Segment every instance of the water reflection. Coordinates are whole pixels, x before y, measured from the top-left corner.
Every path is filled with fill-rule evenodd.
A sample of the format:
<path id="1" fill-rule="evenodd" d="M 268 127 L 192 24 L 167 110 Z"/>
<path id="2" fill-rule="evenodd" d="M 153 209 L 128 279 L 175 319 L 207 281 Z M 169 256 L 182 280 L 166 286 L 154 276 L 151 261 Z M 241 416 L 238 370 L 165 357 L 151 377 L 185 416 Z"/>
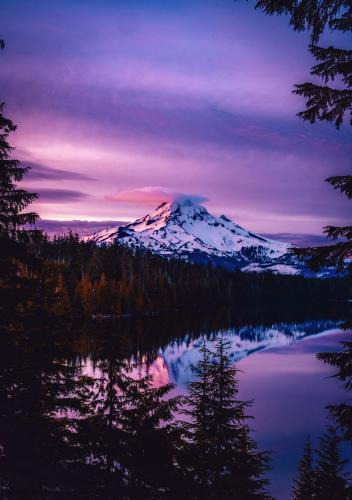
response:
<path id="1" fill-rule="evenodd" d="M 9 499 L 74 498 L 134 499 L 143 498 L 186 498 L 185 490 L 190 478 L 183 475 L 182 460 L 189 460 L 184 452 L 187 447 L 178 422 L 182 407 L 181 394 L 185 394 L 188 384 L 194 381 L 194 369 L 203 359 L 199 348 L 212 349 L 213 341 L 220 336 L 228 345 L 229 366 L 237 365 L 242 371 L 239 375 L 239 394 L 235 388 L 236 404 L 255 399 L 249 413 L 255 417 L 251 424 L 260 450 L 272 450 L 271 492 L 281 500 L 288 498 L 295 469 L 307 432 L 311 433 L 314 440 L 325 424 L 325 405 L 342 403 L 346 397 L 335 379 L 327 378 L 334 370 L 316 359 L 315 353 L 322 351 L 337 351 L 339 340 L 351 338 L 351 334 L 340 329 L 341 318 L 335 315 L 325 318 L 305 319 L 301 317 L 293 321 L 252 320 L 225 318 L 200 321 L 194 318 L 128 322 L 95 322 L 83 325 L 31 326 L 26 333 L 13 331 L 2 335 L 0 349 L 0 497 Z M 188 463 L 188 470 L 194 472 L 194 464 Z M 260 474 L 266 470 L 264 459 Z M 215 380 L 219 380 L 207 365 Z"/>
<path id="2" fill-rule="evenodd" d="M 271 490 L 275 497 L 284 500 L 290 498 L 292 482 L 305 439 L 308 433 L 312 436 L 313 445 L 317 445 L 326 425 L 326 414 L 325 407 L 333 402 L 346 401 L 346 395 L 342 387 L 331 377 L 333 370 L 318 360 L 314 354 L 324 351 L 334 352 L 340 350 L 340 341 L 351 339 L 352 333 L 341 329 L 342 320 L 334 318 L 260 324 L 243 324 L 233 327 L 207 330 L 203 327 L 199 332 L 187 328 L 183 336 L 180 332 L 166 340 L 162 338 L 160 344 L 148 350 L 139 350 L 128 355 L 132 362 L 140 361 L 140 365 L 134 369 L 134 376 L 139 377 L 147 374 L 151 375 L 155 386 L 170 382 L 176 385 L 172 394 L 185 394 L 189 383 L 194 379 L 192 369 L 200 359 L 199 348 L 204 344 L 210 347 L 213 340 L 220 334 L 230 343 L 230 359 L 239 366 L 240 393 L 242 398 L 255 400 L 251 413 L 254 418 L 252 425 L 261 449 L 268 449 L 273 451 L 272 461 L 273 467 L 269 475 L 272 483 Z M 92 353 L 86 356 L 84 365 L 91 375 L 96 361 Z M 158 331 L 157 327 L 147 327 L 148 334 Z"/>
<path id="3" fill-rule="evenodd" d="M 263 350 L 287 346 L 299 340 L 303 340 L 313 335 L 327 334 L 338 327 L 339 322 L 331 320 L 323 321 L 309 321 L 300 324 L 290 323 L 274 325 L 269 327 L 260 325 L 246 326 L 217 331 L 205 337 L 205 343 L 209 346 L 214 339 L 220 335 L 224 336 L 230 345 L 229 356 L 234 363 Z M 159 352 L 157 358 L 148 368 L 149 372 L 155 375 L 157 380 L 166 380 L 176 384 L 180 387 L 185 387 L 192 379 L 192 370 L 199 361 L 199 348 L 203 342 L 203 338 L 192 340 L 187 338 L 181 343 L 171 343 L 164 349 Z"/>
<path id="4" fill-rule="evenodd" d="M 249 356 L 267 349 L 271 349 L 287 347 L 298 341 L 302 341 L 316 335 L 327 335 L 339 329 L 342 320 L 327 319 L 325 320 L 314 320 L 297 323 L 280 323 L 269 325 L 247 325 L 219 330 L 215 329 L 195 337 L 193 332 L 187 333 L 182 337 L 175 340 L 171 338 L 168 344 L 162 348 L 131 356 L 130 361 L 134 364 L 138 364 L 138 368 L 133 369 L 134 376 L 139 377 L 148 374 L 152 376 L 154 384 L 158 386 L 168 383 L 173 383 L 180 389 L 185 389 L 192 380 L 194 368 L 200 359 L 200 348 L 204 343 L 209 348 L 213 341 L 220 336 L 226 339 L 229 345 L 229 356 L 233 364 Z M 94 357 L 88 356 L 82 368 L 83 372 L 92 376 L 97 376 L 99 372 Z"/>

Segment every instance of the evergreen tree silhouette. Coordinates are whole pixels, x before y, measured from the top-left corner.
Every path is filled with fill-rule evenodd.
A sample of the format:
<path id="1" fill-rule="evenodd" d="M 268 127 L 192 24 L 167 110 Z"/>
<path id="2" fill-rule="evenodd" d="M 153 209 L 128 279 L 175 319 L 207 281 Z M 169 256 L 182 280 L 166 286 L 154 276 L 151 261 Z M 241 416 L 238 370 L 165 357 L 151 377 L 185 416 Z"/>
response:
<path id="1" fill-rule="evenodd" d="M 201 359 L 193 369 L 195 380 L 189 384 L 188 393 L 184 401 L 186 406 L 182 412 L 191 420 L 183 423 L 184 437 L 186 441 L 181 453 L 181 466 L 184 476 L 184 489 L 188 485 L 189 489 L 188 493 L 190 498 L 204 498 L 211 484 L 209 479 L 209 475 L 212 468 L 212 464 L 209 460 L 209 452 L 211 445 L 211 421 L 212 417 L 211 376 L 212 367 L 211 360 L 211 353 L 204 343 L 200 349 Z"/>
<path id="2" fill-rule="evenodd" d="M 340 440 L 337 434 L 336 429 L 332 426 L 328 426 L 326 432 L 322 437 L 318 451 L 318 455 L 316 471 L 316 495 L 319 500 L 329 500 L 333 499 L 340 500 L 348 500 L 351 496 L 351 489 L 345 471 L 345 467 L 349 460 L 341 458 L 339 447 Z"/>
<path id="3" fill-rule="evenodd" d="M 27 233 L 22 231 L 22 227 L 26 224 L 34 224 L 38 217 L 36 213 L 23 211 L 39 196 L 35 193 L 30 193 L 23 189 L 19 189 L 17 185 L 29 171 L 30 167 L 23 167 L 18 160 L 11 158 L 12 153 L 14 148 L 8 143 L 8 136 L 16 130 L 16 125 L 8 118 L 4 114 L 5 103 L 1 101 L 0 106 L 0 238 L 10 238 L 18 240 L 26 237 Z M 3 40 L 0 40 L 0 50 L 5 47 Z"/>
<path id="4" fill-rule="evenodd" d="M 111 499 L 120 498 L 133 500 L 173 498 L 174 490 L 176 486 L 174 459 L 179 433 L 172 422 L 177 408 L 177 398 L 166 398 L 172 387 L 170 384 L 157 388 L 153 387 L 152 380 L 148 375 L 136 380 L 130 373 L 132 366 L 118 355 L 115 346 L 106 359 L 98 363 L 97 368 L 101 373 L 91 414 L 82 424 L 86 453 L 91 459 L 92 474 L 89 488 L 93 488 L 98 498 Z"/>
<path id="5" fill-rule="evenodd" d="M 313 464 L 313 455 L 310 438 L 308 437 L 305 444 L 304 451 L 303 455 L 299 463 L 298 468 L 298 473 L 297 477 L 294 481 L 293 492 L 292 496 L 293 500 L 311 500 L 317 498 L 316 493 L 316 481 L 315 472 Z"/>
<path id="6" fill-rule="evenodd" d="M 317 271 L 324 265 L 329 265 L 334 267 L 338 270 L 343 270 L 346 266 L 346 260 L 350 257 L 352 250 L 352 226 L 344 226 L 340 227 L 332 226 L 325 226 L 324 233 L 332 240 L 342 239 L 337 243 L 323 246 L 299 249 L 294 249 L 294 254 L 308 259 L 308 263 L 313 270 Z M 352 199 L 352 175 L 346 175 L 342 176 L 336 176 L 328 178 L 327 182 L 347 196 L 349 200 Z M 350 264 L 349 266 L 350 272 L 352 268 Z"/>
<path id="7" fill-rule="evenodd" d="M 13 149 L 8 142 L 8 138 L 9 134 L 15 131 L 16 127 L 12 121 L 4 116 L 5 103 L 1 103 L 0 106 L 0 236 L 19 240 L 27 234 L 20 228 L 26 224 L 33 224 L 39 216 L 33 212 L 23 212 L 23 210 L 35 200 L 38 195 L 18 188 L 17 185 L 29 171 L 29 167 L 23 167 L 18 160 L 12 159 L 11 156 Z"/>
<path id="8" fill-rule="evenodd" d="M 247 422 L 246 409 L 250 406 L 251 402 L 239 400 L 238 395 L 237 370 L 231 363 L 226 351 L 229 345 L 222 337 L 215 342 L 215 353 L 210 352 L 206 346 L 202 346 L 202 359 L 197 367 L 195 372 L 199 379 L 190 384 L 189 394 L 186 400 L 187 407 L 183 412 L 190 418 L 190 422 L 184 424 L 188 443 L 188 450 L 187 473 L 189 477 L 189 484 L 194 484 L 194 490 L 190 497 L 202 499 L 209 498 L 225 499 L 230 498 L 263 499 L 271 498 L 265 490 L 268 482 L 262 475 L 268 470 L 268 453 L 258 452 Z"/>
<path id="9" fill-rule="evenodd" d="M 38 216 L 35 212 L 25 212 L 25 210 L 38 195 L 19 188 L 18 184 L 29 171 L 29 167 L 23 167 L 18 160 L 12 158 L 13 149 L 8 141 L 9 135 L 15 131 L 16 127 L 12 121 L 4 115 L 5 102 L 0 104 L 0 315 L 3 328 L 6 323 L 15 329 L 19 327 L 16 315 L 27 308 L 35 296 L 35 286 L 30 276 L 38 267 L 38 261 L 28 250 L 27 245 L 30 240 L 33 244 L 40 236 L 39 232 L 23 230 L 23 225 L 28 224 L 34 224 Z M 0 49 L 4 48 L 4 43 L 0 41 Z"/>
<path id="10" fill-rule="evenodd" d="M 18 500 L 27 499 L 50 499 L 59 494 L 64 498 L 72 498 L 86 475 L 86 465 L 76 430 L 78 422 L 85 414 L 90 392 L 90 384 L 87 378 L 80 378 L 77 369 L 60 360 L 60 356 L 55 339 L 44 329 L 35 331 L 31 329 L 28 334 L 11 332 L 2 334 L 2 346 L 0 356 L 0 497 Z"/>
<path id="11" fill-rule="evenodd" d="M 124 421 L 124 431 L 126 436 L 124 464 L 128 472 L 127 483 L 128 497 L 132 500 L 176 498 L 177 479 L 174 465 L 176 448 L 179 447 L 179 434 L 173 422 L 175 412 L 178 406 L 178 398 L 165 398 L 173 387 L 170 383 L 157 388 L 152 386 L 152 380 L 149 375 L 137 380 L 130 380 L 126 392 L 126 405 L 123 411 Z"/>

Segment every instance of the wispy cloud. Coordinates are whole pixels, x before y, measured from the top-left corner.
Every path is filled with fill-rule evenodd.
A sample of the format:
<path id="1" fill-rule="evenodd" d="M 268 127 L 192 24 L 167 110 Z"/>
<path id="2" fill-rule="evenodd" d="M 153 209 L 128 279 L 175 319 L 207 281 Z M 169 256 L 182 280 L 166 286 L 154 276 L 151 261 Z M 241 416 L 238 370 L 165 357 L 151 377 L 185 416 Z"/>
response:
<path id="1" fill-rule="evenodd" d="M 329 240 L 327 240 L 326 236 L 322 235 L 309 234 L 289 233 L 266 233 L 262 235 L 264 236 L 273 239 L 293 244 L 294 246 L 301 247 L 320 246 L 329 244 Z"/>
<path id="2" fill-rule="evenodd" d="M 108 195 L 104 198 L 108 201 L 125 202 L 146 205 L 154 205 L 161 202 L 168 201 L 178 201 L 189 200 L 195 203 L 202 203 L 208 200 L 206 197 L 194 194 L 180 192 L 160 186 L 146 186 L 140 188 L 118 192 L 112 195 Z"/>
<path id="3" fill-rule="evenodd" d="M 90 196 L 88 194 L 80 191 L 64 189 L 42 188 L 38 190 L 39 198 L 39 202 L 54 203 L 64 203 L 70 201 L 79 201 Z"/>
<path id="4" fill-rule="evenodd" d="M 32 191 L 42 191 L 42 198 L 33 206 L 44 218 L 133 220 L 145 214 L 159 202 L 185 196 L 199 202 L 209 197 L 208 209 L 215 213 L 225 213 L 242 225 L 258 232 L 319 233 L 326 224 L 345 224 L 352 216 L 349 201 L 328 187 L 323 179 L 348 170 L 352 150 L 348 127 L 338 132 L 327 124 L 319 123 L 312 126 L 297 119 L 295 115 L 304 105 L 303 99 L 291 93 L 293 84 L 306 80 L 311 62 L 306 34 L 289 31 L 285 17 L 271 17 L 254 10 L 250 2 L 189 0 L 104 2 L 103 9 L 100 0 L 45 2 L 45 6 L 23 0 L 10 0 L 1 10 L 9 47 L 1 55 L 0 87 L 9 115 L 19 126 L 12 139 L 17 158 L 32 162 L 33 170 L 27 179 Z"/>
<path id="5" fill-rule="evenodd" d="M 43 164 L 32 162 L 28 162 L 24 161 L 23 165 L 30 168 L 28 176 L 28 180 L 77 180 L 92 181 L 96 179 L 83 173 L 72 171 L 53 168 Z"/>

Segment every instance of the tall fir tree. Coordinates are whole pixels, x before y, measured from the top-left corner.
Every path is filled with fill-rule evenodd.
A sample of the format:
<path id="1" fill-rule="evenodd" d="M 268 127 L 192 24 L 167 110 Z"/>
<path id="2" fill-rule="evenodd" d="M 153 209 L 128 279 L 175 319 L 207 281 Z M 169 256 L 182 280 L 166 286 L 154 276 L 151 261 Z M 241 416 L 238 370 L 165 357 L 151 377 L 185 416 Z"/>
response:
<path id="1" fill-rule="evenodd" d="M 166 384 L 159 387 L 153 387 L 151 376 L 148 375 L 137 380 L 130 378 L 126 390 L 126 405 L 123 410 L 124 428 L 124 435 L 126 436 L 124 464 L 128 472 L 127 479 L 127 496 L 132 500 L 141 500 L 148 499 L 159 500 L 176 499 L 180 497 L 176 493 L 178 488 L 175 464 L 176 450 L 180 447 L 179 439 L 180 435 L 173 421 L 174 415 L 178 408 L 178 397 L 172 398 L 168 397 L 170 390 L 174 387 L 170 384 Z"/>
<path id="2" fill-rule="evenodd" d="M 333 426 L 328 426 L 326 432 L 322 437 L 318 451 L 318 455 L 316 471 L 316 497 L 320 500 L 349 500 L 352 493 L 348 477 L 345 471 L 345 467 L 349 460 L 341 458 L 339 446 L 340 440 L 336 430 Z"/>
<path id="3" fill-rule="evenodd" d="M 9 135 L 15 131 L 16 127 L 12 121 L 4 115 L 5 102 L 1 102 L 0 107 L 0 314 L 2 318 L 2 324 L 8 324 L 20 310 L 24 310 L 33 300 L 33 280 L 28 280 L 28 274 L 22 273 L 19 264 L 22 264 L 22 268 L 38 268 L 38 261 L 29 253 L 26 245 L 32 236 L 32 241 L 39 236 L 36 232 L 30 233 L 22 228 L 26 224 L 34 224 L 38 216 L 36 213 L 23 211 L 38 197 L 36 193 L 31 193 L 19 188 L 18 184 L 29 171 L 29 167 L 23 167 L 18 160 L 12 158 L 13 149 L 8 141 Z M 4 42 L 0 43 L 0 49 L 4 47 Z"/>
<path id="4" fill-rule="evenodd" d="M 70 366 L 60 358 L 63 354 L 51 330 L 52 325 L 42 317 L 39 328 L 17 334 L 15 331 L 2 332 L 0 358 L 0 497 L 17 500 L 28 499 L 51 499 L 59 496 L 63 498 L 74 498 L 73 492 L 78 491 L 82 482 L 86 480 L 86 461 L 77 432 L 78 425 L 85 414 L 91 388 L 91 384 L 87 377 L 80 377 L 78 368 Z"/>
<path id="5" fill-rule="evenodd" d="M 215 353 L 210 352 L 205 345 L 202 349 L 202 359 L 196 370 L 199 380 L 190 384 L 189 395 L 186 399 L 187 406 L 185 413 L 190 418 L 190 422 L 184 424 L 188 435 L 189 449 L 189 456 L 194 457 L 194 465 L 189 461 L 187 465 L 190 484 L 194 484 L 195 489 L 192 494 L 192 498 L 203 499 L 207 498 L 222 499 L 234 498 L 259 499 L 268 499 L 272 497 L 265 491 L 268 483 L 263 474 L 268 470 L 268 463 L 269 457 L 267 453 L 258 451 L 247 422 L 246 409 L 250 406 L 250 402 L 239 400 L 238 395 L 237 371 L 227 355 L 228 344 L 222 337 L 215 342 Z"/>
<path id="6" fill-rule="evenodd" d="M 36 193 L 30 193 L 25 190 L 18 188 L 17 185 L 29 171 L 30 167 L 23 167 L 18 160 L 11 158 L 13 150 L 8 141 L 9 134 L 15 131 L 16 127 L 11 120 L 4 116 L 5 103 L 1 103 L 0 106 L 0 237 L 9 237 L 13 239 L 22 239 L 27 233 L 21 230 L 24 225 L 29 224 L 33 224 L 37 220 L 38 216 L 35 212 L 23 212 L 38 196 Z"/>
<path id="7" fill-rule="evenodd" d="M 121 498 L 128 500 L 148 499 L 152 500 L 178 498 L 173 496 L 177 484 L 174 460 L 179 434 L 173 423 L 174 413 L 177 408 L 177 398 L 167 398 L 172 386 L 168 384 L 157 388 L 153 386 L 151 377 L 134 378 L 130 372 L 133 365 L 123 360 L 121 347 L 118 343 L 110 347 L 105 359 L 97 364 L 101 375 L 96 386 L 96 395 L 92 403 L 91 414 L 82 424 L 82 433 L 86 454 L 90 457 L 91 473 L 89 485 L 85 486 L 85 491 L 94 491 L 98 498 L 110 499 Z"/>
<path id="8" fill-rule="evenodd" d="M 189 496 L 196 498 L 205 498 L 206 493 L 209 489 L 210 483 L 209 476 L 212 465 L 209 461 L 209 452 L 211 436 L 212 403 L 211 394 L 211 380 L 210 376 L 212 368 L 211 359 L 211 353 L 204 343 L 200 349 L 201 359 L 193 369 L 195 380 L 189 384 L 187 396 L 184 401 L 186 405 L 182 412 L 190 420 L 183 423 L 183 427 L 185 442 L 180 455 L 180 466 L 184 476 L 184 485 L 189 484 Z"/>
<path id="9" fill-rule="evenodd" d="M 304 451 L 303 455 L 299 463 L 298 468 L 298 472 L 297 477 L 294 481 L 294 484 L 292 494 L 292 500 L 312 500 L 316 499 L 316 479 L 315 472 L 313 464 L 313 453 L 312 451 L 310 437 L 308 437 L 305 444 Z"/>

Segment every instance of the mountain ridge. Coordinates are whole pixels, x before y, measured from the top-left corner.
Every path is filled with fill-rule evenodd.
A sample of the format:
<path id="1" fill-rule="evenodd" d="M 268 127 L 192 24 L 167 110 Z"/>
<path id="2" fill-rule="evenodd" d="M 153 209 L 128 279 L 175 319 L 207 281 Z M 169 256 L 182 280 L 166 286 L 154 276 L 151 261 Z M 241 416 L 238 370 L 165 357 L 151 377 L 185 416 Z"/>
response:
<path id="1" fill-rule="evenodd" d="M 209 263 L 216 266 L 221 266 L 233 270 L 239 269 L 249 272 L 258 272 L 265 271 L 286 274 L 303 274 L 304 265 L 290 252 L 293 245 L 265 237 L 244 228 L 234 222 L 225 215 L 213 216 L 203 206 L 186 199 L 181 201 L 163 202 L 152 212 L 131 223 L 106 228 L 83 238 L 84 241 L 92 241 L 99 245 L 117 242 L 132 247 L 143 248 L 162 256 L 170 258 L 176 258 L 198 263 Z"/>

